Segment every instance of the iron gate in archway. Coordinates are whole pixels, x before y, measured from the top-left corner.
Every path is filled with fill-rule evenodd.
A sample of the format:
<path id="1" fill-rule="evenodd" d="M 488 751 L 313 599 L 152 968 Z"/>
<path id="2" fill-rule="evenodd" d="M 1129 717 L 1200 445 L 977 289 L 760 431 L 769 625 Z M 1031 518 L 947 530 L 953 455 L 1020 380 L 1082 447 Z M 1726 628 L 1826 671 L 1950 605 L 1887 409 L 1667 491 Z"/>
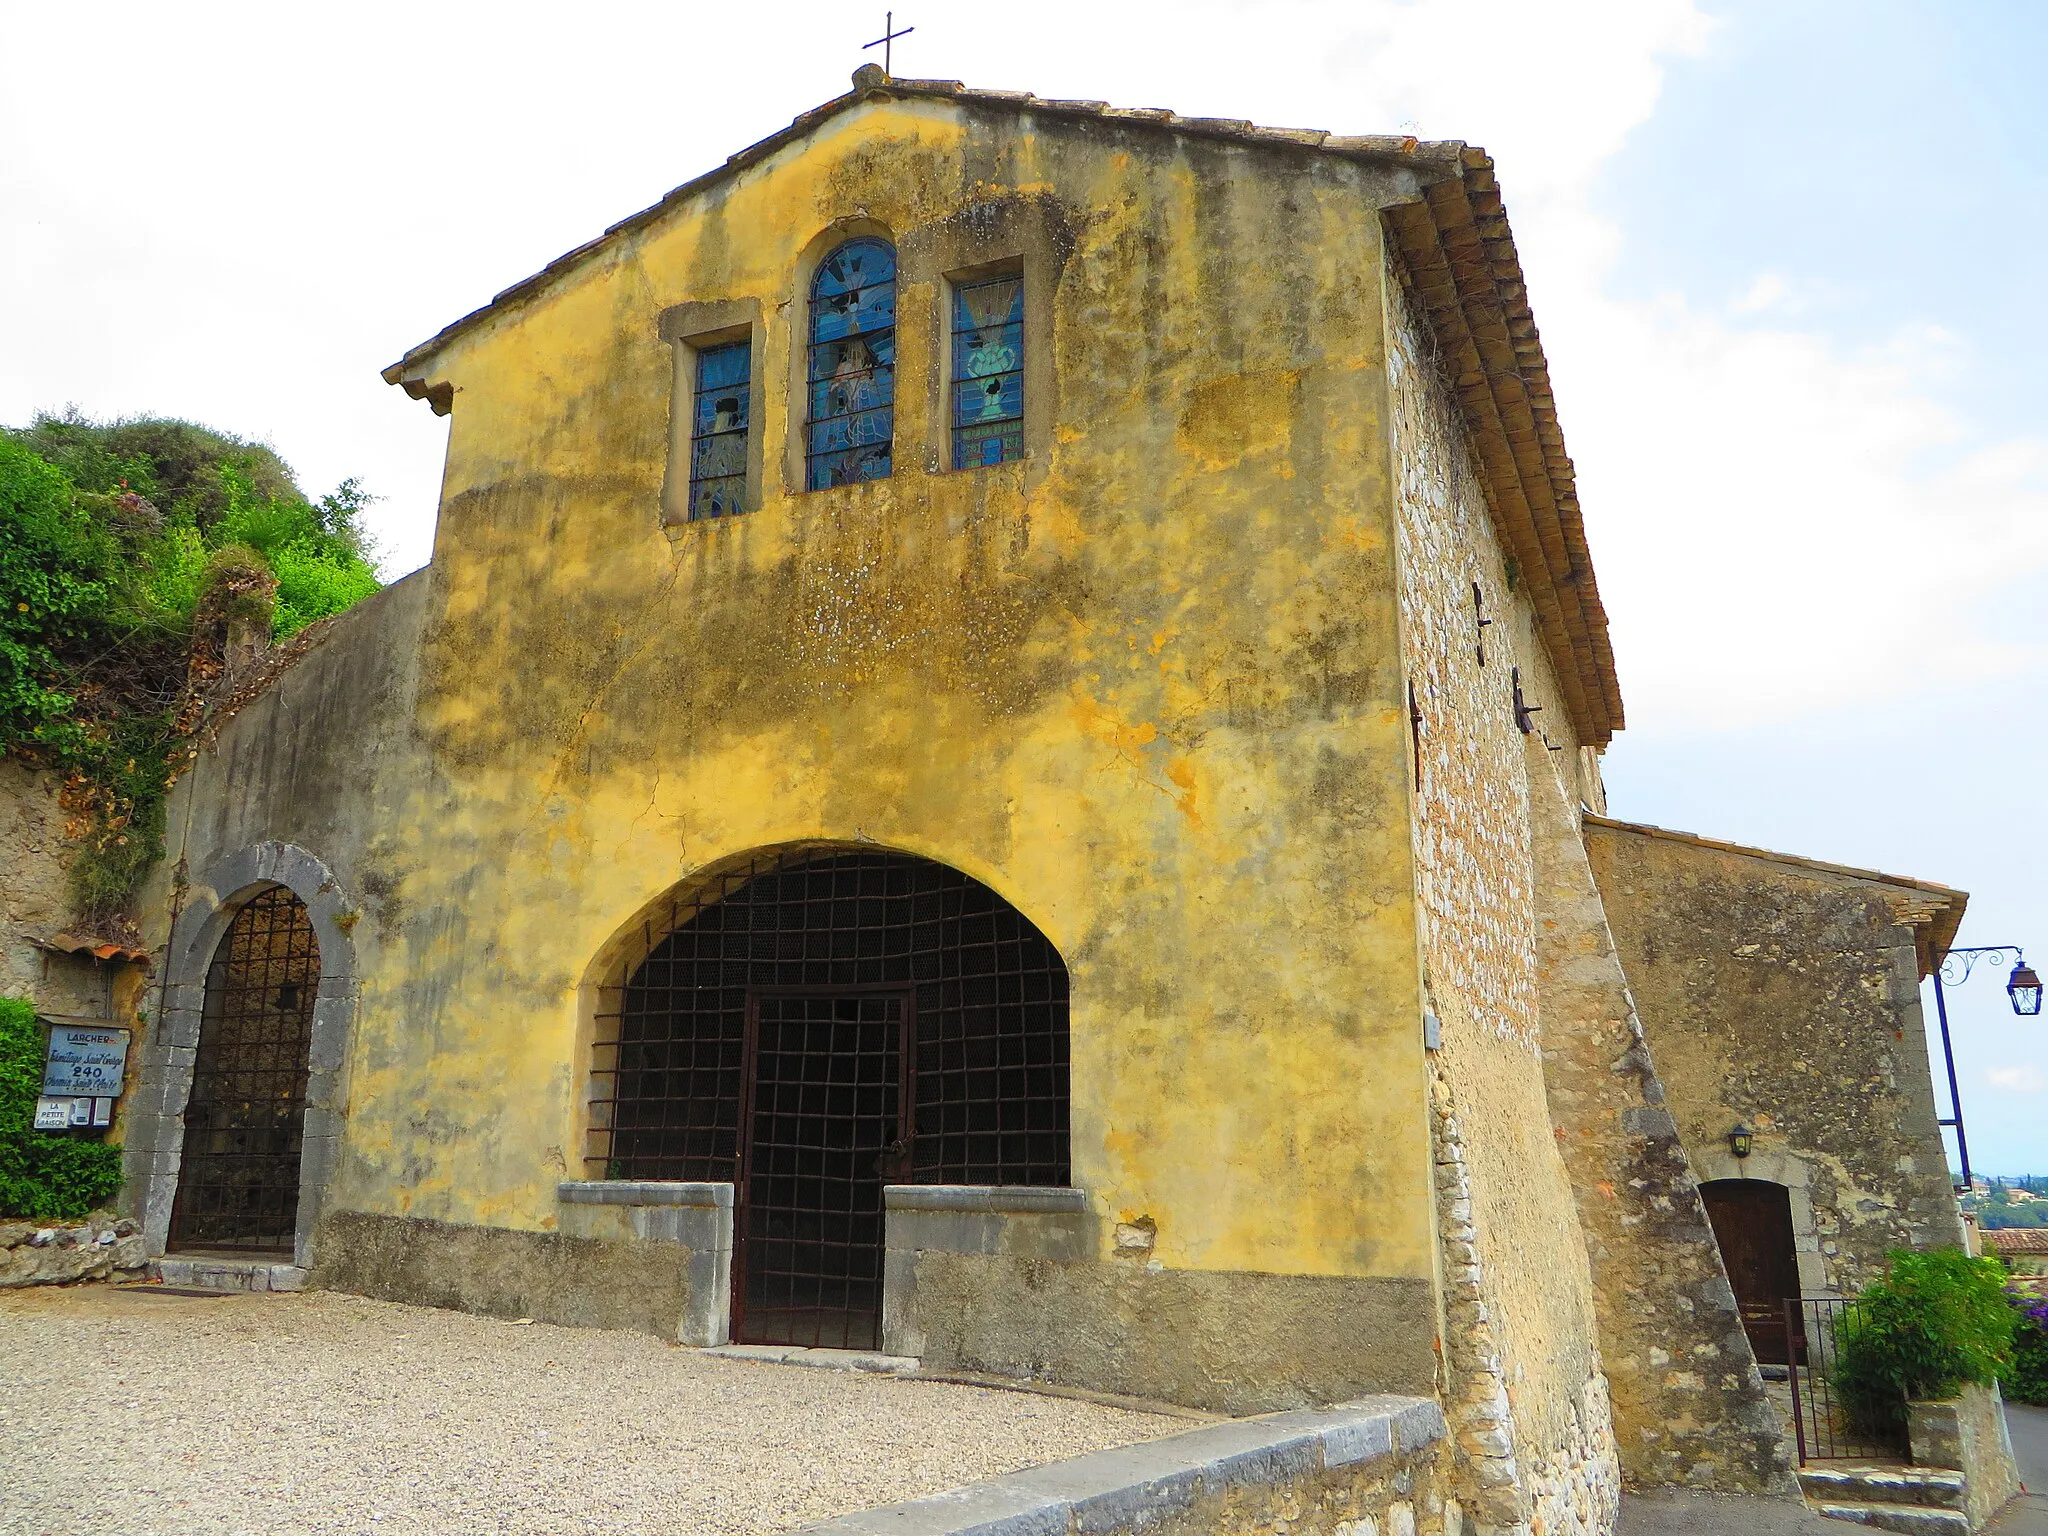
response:
<path id="1" fill-rule="evenodd" d="M 290 890 L 272 886 L 247 900 L 219 942 L 209 968 L 169 1239 L 172 1251 L 213 1250 L 289 1254 L 296 1234 L 312 1021 L 320 973 L 320 949 L 304 904 Z"/>
<path id="2" fill-rule="evenodd" d="M 959 871 L 913 856 L 875 851 L 800 850 L 760 858 L 678 905 L 649 931 L 647 957 L 606 1000 L 598 1021 L 592 1172 L 611 1179 L 731 1181 L 735 1186 L 734 1338 L 744 1341 L 871 1349 L 879 1344 L 885 1183 L 1064 1185 L 1069 1182 L 1068 976 L 1056 948 L 1002 897 Z"/>

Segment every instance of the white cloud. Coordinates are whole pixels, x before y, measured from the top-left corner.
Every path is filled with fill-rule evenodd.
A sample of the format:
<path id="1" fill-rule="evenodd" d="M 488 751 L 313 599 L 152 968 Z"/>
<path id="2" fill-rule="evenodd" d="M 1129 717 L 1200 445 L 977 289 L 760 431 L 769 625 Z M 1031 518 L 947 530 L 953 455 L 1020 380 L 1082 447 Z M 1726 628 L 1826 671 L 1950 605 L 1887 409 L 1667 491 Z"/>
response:
<path id="1" fill-rule="evenodd" d="M 1730 313 L 1741 315 L 1756 314 L 1780 305 L 1789 293 L 1789 284 L 1782 275 L 1775 273 L 1764 273 L 1758 275 L 1744 293 L 1729 303 Z"/>
<path id="2" fill-rule="evenodd" d="M 2048 1075 L 2035 1065 L 2023 1064 L 1988 1069 L 1985 1077 L 1994 1088 L 2017 1093 L 2036 1093 L 2048 1088 Z"/>
<path id="3" fill-rule="evenodd" d="M 12 19 L 15 51 L 41 61 L 0 94 L 0 336 L 0 422 L 71 401 L 96 414 L 164 410 L 271 439 L 316 489 L 357 473 L 386 498 L 375 518 L 399 570 L 426 558 L 446 427 L 378 381 L 376 369 L 492 293 L 842 88 L 869 21 L 817 2 L 750 10 L 626 2 L 589 16 L 535 3 L 417 5 L 367 0 L 343 10 L 214 2 L 199 15 L 116 0 L 101 8 L 33 7 Z M 1955 672 L 2008 672 L 2038 661 L 1979 622 L 2000 584 L 2032 578 L 2048 560 L 2048 449 L 2040 440 L 1982 441 L 1949 402 L 1969 349 L 1902 316 L 1894 332 L 1850 349 L 1797 325 L 1784 274 L 1733 274 L 1712 294 L 1623 302 L 1609 291 L 1619 232 L 1593 208 L 1595 179 L 1656 107 L 1667 61 L 1709 48 L 1715 27 L 1689 0 L 1311 0 L 1255 5 L 1043 1 L 1026 26 L 999 8 L 935 3 L 899 49 L 898 68 L 990 85 L 1342 131 L 1415 130 L 1483 145 L 1495 156 L 1528 270 L 1581 483 L 1634 732 L 1679 734 L 1788 717 Z"/>

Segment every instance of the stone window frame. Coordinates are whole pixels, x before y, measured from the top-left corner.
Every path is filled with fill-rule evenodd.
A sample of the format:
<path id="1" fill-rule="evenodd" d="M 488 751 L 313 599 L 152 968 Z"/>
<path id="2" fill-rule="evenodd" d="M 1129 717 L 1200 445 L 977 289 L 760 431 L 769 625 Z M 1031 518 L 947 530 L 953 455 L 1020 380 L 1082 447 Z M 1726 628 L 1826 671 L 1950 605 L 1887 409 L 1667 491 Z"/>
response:
<path id="1" fill-rule="evenodd" d="M 955 309 L 959 290 L 976 284 L 1015 277 L 1023 281 L 1021 324 L 1023 354 L 1022 413 L 1018 423 L 1025 447 L 1017 458 L 1030 456 L 1030 431 L 1034 415 L 1034 363 L 1043 346 L 1033 330 L 1034 311 L 1030 280 L 1021 254 L 962 269 L 951 270 L 941 274 L 939 312 L 941 327 L 934 359 L 941 377 L 941 423 L 944 439 L 939 445 L 938 459 L 942 473 L 969 473 L 975 470 L 997 468 L 1016 459 L 1003 459 L 996 464 L 956 462 L 956 387 L 961 381 L 957 370 Z"/>
<path id="2" fill-rule="evenodd" d="M 217 860 L 191 881 L 164 953 L 165 976 L 160 1009 L 145 1040 L 137 1099 L 131 1106 L 123 1161 L 130 1201 L 142 1225 L 145 1250 L 152 1257 L 164 1255 L 182 1159 L 185 1110 L 191 1094 L 208 974 L 221 939 L 247 900 L 265 890 L 283 886 L 304 904 L 320 948 L 321 966 L 313 1010 L 293 1263 L 311 1268 L 314 1235 L 324 1210 L 345 1127 L 347 1063 L 360 991 L 355 947 L 349 933 L 357 913 L 324 860 L 295 845 L 270 840 Z"/>
<path id="3" fill-rule="evenodd" d="M 916 454 L 898 451 L 898 473 L 911 462 L 933 475 L 1002 473 L 1010 464 L 1023 463 L 1034 479 L 1049 468 L 1057 406 L 1057 374 L 1054 365 L 1054 302 L 1067 251 L 1058 212 L 1043 200 L 1013 197 L 969 205 L 946 219 L 908 229 L 898 242 L 899 360 L 907 334 L 914 337 L 913 357 L 923 361 L 926 386 L 922 444 L 903 444 L 903 425 L 913 417 L 902 381 L 907 370 L 899 361 L 899 448 L 917 448 Z M 952 467 L 952 310 L 955 285 L 1012 273 L 1024 279 L 1024 449 L 1020 460 Z"/>
<path id="4" fill-rule="evenodd" d="M 1787 1189 L 1801 1295 L 1808 1297 L 1831 1297 L 1837 1294 L 1831 1281 L 1811 1199 L 1811 1177 L 1807 1162 L 1792 1152 L 1757 1149 L 1745 1158 L 1738 1158 L 1724 1149 L 1694 1155 L 1696 1183 L 1738 1180 L 1776 1184 Z"/>
<path id="5" fill-rule="evenodd" d="M 673 539 L 688 527 L 723 522 L 727 519 L 691 520 L 689 507 L 698 355 L 704 349 L 741 341 L 749 342 L 750 405 L 745 478 L 741 513 L 758 511 L 763 502 L 764 450 L 763 409 L 767 403 L 761 391 L 765 354 L 762 308 L 758 298 L 687 301 L 661 310 L 657 324 L 659 337 L 672 351 L 672 376 L 667 458 L 661 494 L 661 526 Z"/>

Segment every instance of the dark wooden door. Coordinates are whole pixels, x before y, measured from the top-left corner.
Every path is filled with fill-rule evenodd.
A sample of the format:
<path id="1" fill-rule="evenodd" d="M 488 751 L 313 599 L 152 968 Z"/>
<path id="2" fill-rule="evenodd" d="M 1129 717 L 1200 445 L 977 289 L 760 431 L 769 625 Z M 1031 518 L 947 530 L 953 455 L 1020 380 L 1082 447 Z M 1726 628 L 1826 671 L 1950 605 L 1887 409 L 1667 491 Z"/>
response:
<path id="1" fill-rule="evenodd" d="M 1788 1191 L 1783 1185 L 1759 1180 L 1716 1180 L 1699 1186 L 1754 1353 L 1760 1363 L 1787 1364 L 1784 1300 L 1799 1296 L 1799 1281 Z"/>

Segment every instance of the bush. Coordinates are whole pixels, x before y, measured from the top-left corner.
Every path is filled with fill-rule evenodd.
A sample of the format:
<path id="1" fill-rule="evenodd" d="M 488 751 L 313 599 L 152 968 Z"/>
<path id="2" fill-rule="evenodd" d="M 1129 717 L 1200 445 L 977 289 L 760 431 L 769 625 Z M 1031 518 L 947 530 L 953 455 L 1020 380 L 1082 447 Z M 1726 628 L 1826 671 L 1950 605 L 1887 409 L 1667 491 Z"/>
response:
<path id="1" fill-rule="evenodd" d="M 2030 1404 L 2048 1406 L 2048 1298 L 2009 1286 L 2006 1292 L 2008 1302 L 2017 1316 L 2012 1359 L 1999 1375 L 2007 1399 Z"/>
<path id="2" fill-rule="evenodd" d="M 62 1220 L 81 1217 L 108 1202 L 121 1186 L 120 1150 L 99 1140 L 33 1129 L 33 1116 L 42 1083 L 46 1046 L 29 1002 L 0 998 L 0 1215 Z"/>
<path id="3" fill-rule="evenodd" d="M 61 772 L 74 854 L 71 872 L 77 919 L 88 927 L 114 922 L 162 848 L 165 794 L 187 759 L 185 738 L 203 719 L 207 689 L 220 673 L 227 624 L 265 621 L 282 640 L 372 594 L 379 584 L 360 518 L 370 499 L 352 479 L 316 501 L 305 497 L 273 451 L 187 422 L 151 419 L 97 423 L 70 412 L 15 431 L 0 429 L 0 755 L 17 754 Z"/>
<path id="4" fill-rule="evenodd" d="M 1954 1398 L 1965 1384 L 1991 1385 L 2011 1362 L 2016 1316 L 2005 1297 L 2003 1267 L 1993 1258 L 1973 1259 L 1957 1248 L 1921 1252 L 1897 1250 L 1889 1256 L 1887 1275 L 1861 1293 L 1861 1307 L 1846 1310 L 1837 1326 L 1833 1385 L 1859 1430 L 1895 1430 L 1905 1423 L 1909 1400 Z"/>

